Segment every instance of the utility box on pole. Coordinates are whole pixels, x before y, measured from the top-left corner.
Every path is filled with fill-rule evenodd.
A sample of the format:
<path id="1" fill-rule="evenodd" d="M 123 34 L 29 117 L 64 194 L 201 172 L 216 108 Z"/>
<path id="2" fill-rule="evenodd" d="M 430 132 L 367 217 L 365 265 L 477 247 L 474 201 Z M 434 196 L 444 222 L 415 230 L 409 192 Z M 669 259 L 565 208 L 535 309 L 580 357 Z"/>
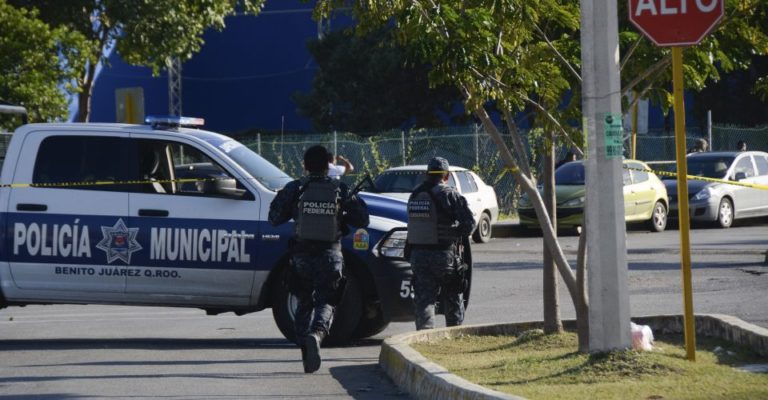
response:
<path id="1" fill-rule="evenodd" d="M 596 351 L 629 348 L 631 344 L 629 297 L 627 281 L 626 242 L 623 196 L 621 84 L 619 74 L 618 20 L 616 2 L 596 0 L 581 0 L 582 95 L 583 121 L 587 131 L 585 229 L 587 235 L 589 312 L 589 351 Z"/>

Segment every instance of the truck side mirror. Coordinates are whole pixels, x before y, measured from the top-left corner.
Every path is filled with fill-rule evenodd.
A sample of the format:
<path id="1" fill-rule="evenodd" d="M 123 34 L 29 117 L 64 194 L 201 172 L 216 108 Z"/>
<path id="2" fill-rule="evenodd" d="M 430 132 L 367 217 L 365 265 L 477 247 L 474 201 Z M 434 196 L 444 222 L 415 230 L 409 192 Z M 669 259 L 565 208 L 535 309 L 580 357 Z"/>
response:
<path id="1" fill-rule="evenodd" d="M 237 181 L 233 178 L 218 178 L 210 180 L 204 182 L 203 193 L 219 195 L 220 196 L 235 199 L 240 199 L 245 197 L 248 190 L 242 189 L 237 187 Z M 250 198 L 253 196 L 247 196 Z"/>

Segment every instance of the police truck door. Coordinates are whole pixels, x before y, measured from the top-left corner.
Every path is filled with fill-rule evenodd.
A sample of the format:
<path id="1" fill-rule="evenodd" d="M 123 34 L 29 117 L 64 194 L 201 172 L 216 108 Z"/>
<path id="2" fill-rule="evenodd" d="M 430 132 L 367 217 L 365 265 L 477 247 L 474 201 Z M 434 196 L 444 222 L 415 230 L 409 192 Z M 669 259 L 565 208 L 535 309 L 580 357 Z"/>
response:
<path id="1" fill-rule="evenodd" d="M 93 292 L 101 292 L 100 298 L 106 301 L 121 299 L 125 288 L 127 267 L 130 263 L 132 253 L 140 250 L 133 239 L 134 230 L 126 223 L 128 195 L 123 186 L 112 183 L 126 179 L 123 149 L 128 135 L 120 132 L 90 131 L 86 128 L 81 132 L 48 130 L 31 132 L 26 136 L 12 181 L 21 185 L 10 188 L 7 218 L 9 245 L 7 257 L 15 286 L 30 298 L 35 298 L 35 291 L 44 291 L 46 299 L 64 300 L 93 299 Z M 23 184 L 41 185 L 32 187 Z"/>
<path id="2" fill-rule="evenodd" d="M 259 210 L 256 194 L 246 189 L 224 166 L 221 157 L 198 143 L 159 139 L 160 133 L 149 135 L 134 134 L 143 183 L 143 191 L 130 193 L 129 208 L 132 223 L 141 228 L 140 239 L 148 248 L 139 261 L 146 267 L 140 277 L 128 277 L 127 296 L 162 298 L 165 303 L 200 305 L 245 305 L 249 303 L 254 277 L 253 265 L 257 256 L 255 240 Z"/>

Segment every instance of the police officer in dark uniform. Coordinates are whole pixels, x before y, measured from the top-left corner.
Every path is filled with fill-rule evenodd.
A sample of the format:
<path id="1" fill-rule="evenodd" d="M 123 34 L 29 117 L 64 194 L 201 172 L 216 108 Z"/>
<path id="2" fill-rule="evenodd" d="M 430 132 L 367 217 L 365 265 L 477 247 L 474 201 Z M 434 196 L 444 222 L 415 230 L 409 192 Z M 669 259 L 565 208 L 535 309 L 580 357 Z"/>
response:
<path id="1" fill-rule="evenodd" d="M 410 250 L 410 259 L 414 275 L 414 297 L 416 320 L 416 326 L 418 330 L 434 328 L 435 303 L 440 292 L 445 303 L 446 326 L 462 325 L 464 316 L 464 306 L 462 296 L 462 261 L 457 255 L 463 237 L 469 236 L 473 232 L 475 225 L 473 215 L 467 204 L 466 199 L 453 188 L 447 185 L 449 164 L 445 158 L 436 157 L 429 161 L 426 180 L 413 191 L 408 202 L 408 229 L 407 240 Z"/>
<path id="2" fill-rule="evenodd" d="M 350 194 L 347 186 L 339 181 L 328 177 L 328 151 L 322 146 L 313 146 L 304 153 L 304 167 L 308 174 L 302 178 L 288 183 L 276 196 L 270 205 L 269 222 L 275 226 L 293 219 L 295 223 L 295 236 L 293 241 L 291 269 L 288 281 L 289 291 L 297 297 L 298 303 L 295 318 L 295 328 L 297 343 L 301 346 L 304 371 L 310 373 L 317 371 L 321 365 L 320 344 L 329 332 L 334 312 L 343 291 L 342 267 L 343 263 L 340 240 L 349 231 L 347 224 L 357 227 L 366 227 L 370 221 L 367 207 L 362 199 Z"/>

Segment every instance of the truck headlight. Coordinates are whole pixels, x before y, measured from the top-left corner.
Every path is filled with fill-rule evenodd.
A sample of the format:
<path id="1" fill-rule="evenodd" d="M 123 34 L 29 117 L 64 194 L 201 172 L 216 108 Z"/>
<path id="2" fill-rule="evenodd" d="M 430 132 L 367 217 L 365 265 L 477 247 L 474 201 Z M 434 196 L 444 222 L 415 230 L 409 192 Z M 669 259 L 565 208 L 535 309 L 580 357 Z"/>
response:
<path id="1" fill-rule="evenodd" d="M 404 258 L 405 248 L 407 236 L 407 230 L 395 230 L 383 239 L 379 246 L 379 254 L 384 257 L 400 258 Z"/>

